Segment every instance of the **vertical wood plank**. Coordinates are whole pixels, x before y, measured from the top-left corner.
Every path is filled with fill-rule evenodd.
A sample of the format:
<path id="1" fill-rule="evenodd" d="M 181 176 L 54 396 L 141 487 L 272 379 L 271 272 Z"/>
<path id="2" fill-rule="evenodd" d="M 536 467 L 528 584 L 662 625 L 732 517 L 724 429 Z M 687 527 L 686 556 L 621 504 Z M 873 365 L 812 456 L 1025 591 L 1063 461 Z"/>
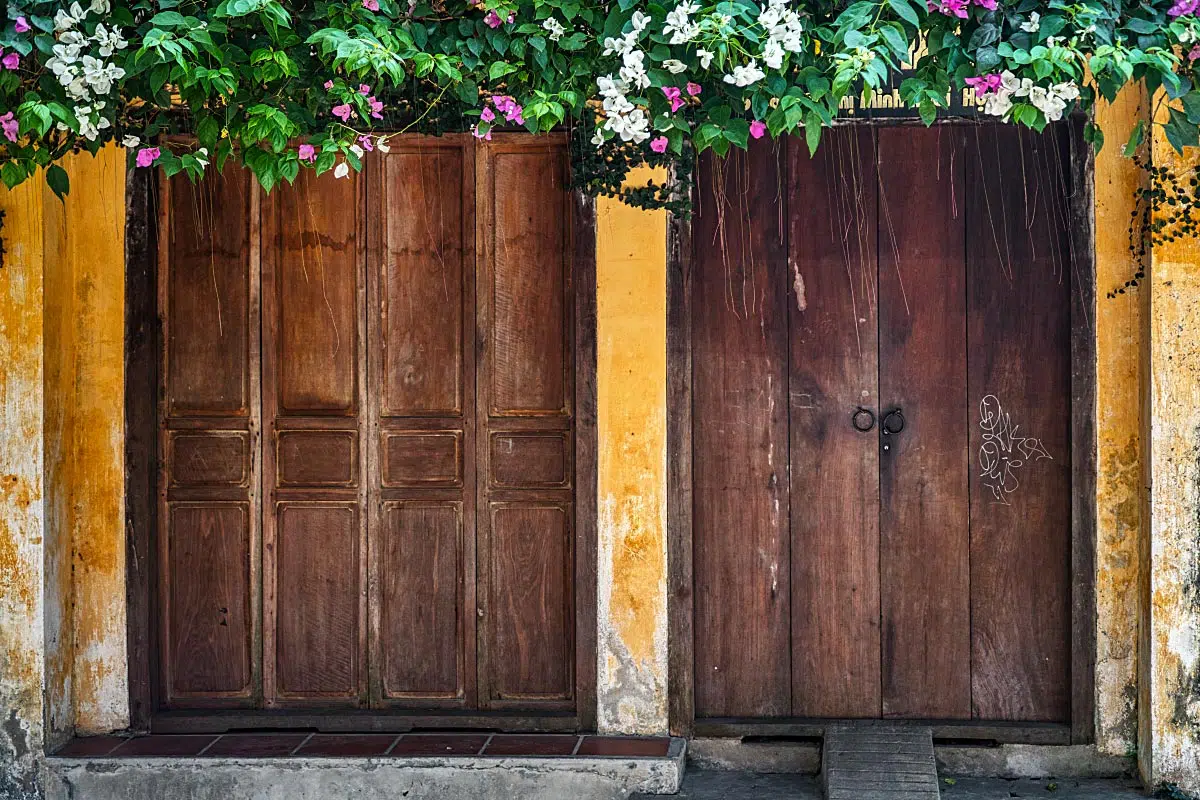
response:
<path id="1" fill-rule="evenodd" d="M 971 491 L 970 495 L 972 660 L 973 717 L 987 720 L 1068 721 L 1070 704 L 1070 467 L 1070 340 L 1071 268 L 1063 157 L 1055 128 L 1039 135 L 1006 126 L 976 126 L 968 136 L 967 165 L 968 370 L 969 374 Z"/>
<path id="2" fill-rule="evenodd" d="M 693 532 L 695 596 L 695 711 L 697 716 L 786 716 L 791 710 L 790 600 L 787 403 L 788 391 L 786 258 L 779 155 L 774 142 L 753 142 L 748 153 L 736 152 L 723 162 L 705 155 L 698 173 L 699 204 L 695 218 L 696 243 L 692 301 L 693 361 Z"/>
<path id="3" fill-rule="evenodd" d="M 883 716 L 956 719 L 971 715 L 967 427 L 964 245 L 964 132 L 945 126 L 925 130 L 909 127 L 878 130 L 879 222 L 880 412 L 902 409 L 906 423 L 902 433 L 880 436 L 882 683 Z"/>
<path id="4" fill-rule="evenodd" d="M 877 340 L 877 186 L 874 136 L 868 128 L 845 128 L 828 131 L 818 152 L 811 158 L 803 140 L 789 140 L 789 198 L 810 197 L 810 202 L 793 202 L 789 210 L 790 320 L 790 385 L 792 585 L 792 712 L 794 716 L 847 718 L 880 716 L 879 555 L 879 459 L 877 426 L 865 432 L 854 428 L 854 414 L 863 426 L 879 414 Z"/>

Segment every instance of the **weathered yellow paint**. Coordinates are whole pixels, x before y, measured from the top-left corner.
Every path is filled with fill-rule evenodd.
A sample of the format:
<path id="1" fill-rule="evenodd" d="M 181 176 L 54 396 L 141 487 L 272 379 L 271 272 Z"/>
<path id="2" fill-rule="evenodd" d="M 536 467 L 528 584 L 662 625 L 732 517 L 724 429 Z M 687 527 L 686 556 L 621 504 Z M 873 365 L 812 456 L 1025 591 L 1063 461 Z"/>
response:
<path id="1" fill-rule="evenodd" d="M 68 198 L 46 225 L 46 248 L 55 255 L 46 262 L 46 309 L 47 531 L 58 572 L 49 575 L 63 592 L 69 583 L 69 611 L 65 616 L 61 638 L 70 643 L 65 662 L 70 664 L 69 676 L 56 675 L 70 701 L 65 709 L 56 704 L 53 715 L 68 715 L 77 732 L 92 733 L 124 728 L 128 723 L 125 587 L 124 472 L 124 305 L 125 151 L 110 146 L 94 157 L 84 154 L 66 159 L 72 188 Z"/>
<path id="2" fill-rule="evenodd" d="M 1148 783 L 1171 782 L 1190 792 L 1200 791 L 1200 339 L 1200 239 L 1188 237 L 1154 247 L 1149 283 L 1147 431 L 1143 445 L 1151 487 L 1149 499 L 1148 605 L 1143 609 L 1146 653 L 1142 654 L 1139 765 Z M 1200 153 L 1190 150 L 1181 157 L 1172 150 L 1159 129 L 1152 140 L 1155 163 L 1178 172 L 1200 165 Z"/>
<path id="3" fill-rule="evenodd" d="M 40 783 L 38 756 L 43 744 L 43 654 L 44 650 L 43 555 L 43 336 L 42 297 L 45 260 L 42 242 L 44 197 L 41 182 L 30 182 L 13 191 L 0 191 L 0 206 L 6 214 L 1 233 L 6 251 L 0 264 L 0 508 L 0 712 L 0 796 L 21 800 L 37 797 Z"/>
<path id="4" fill-rule="evenodd" d="M 603 732 L 664 733 L 667 728 L 666 417 L 666 213 L 634 209 L 612 198 L 599 198 L 596 213 L 599 557 L 598 682 L 598 725 Z M 640 183 L 652 175 L 660 182 L 664 177 L 645 170 L 629 179 Z"/>
<path id="5" fill-rule="evenodd" d="M 1095 158 L 1095 224 L 1097 396 L 1097 540 L 1096 579 L 1097 626 L 1096 703 L 1096 741 L 1099 751 L 1120 756 L 1129 753 L 1136 743 L 1137 640 L 1139 583 L 1141 392 L 1139 370 L 1142 333 L 1141 296 L 1136 286 L 1110 299 L 1107 293 L 1125 285 L 1141 267 L 1140 259 L 1130 251 L 1130 220 L 1145 173 L 1120 151 L 1139 120 L 1147 116 L 1145 91 L 1133 86 L 1122 93 L 1112 105 L 1104 104 L 1097 111 L 1097 121 L 1109 142 Z"/>

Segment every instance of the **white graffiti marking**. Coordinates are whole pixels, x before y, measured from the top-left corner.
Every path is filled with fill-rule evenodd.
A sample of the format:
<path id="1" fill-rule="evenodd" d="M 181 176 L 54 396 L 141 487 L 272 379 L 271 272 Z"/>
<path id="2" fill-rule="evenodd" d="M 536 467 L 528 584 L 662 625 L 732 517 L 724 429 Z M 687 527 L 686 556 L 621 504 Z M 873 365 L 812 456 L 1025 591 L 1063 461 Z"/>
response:
<path id="1" fill-rule="evenodd" d="M 982 399 L 979 406 L 980 424 L 983 434 L 979 454 L 979 463 L 983 485 L 991 491 L 995 502 L 1009 505 L 1011 496 L 1020 485 L 1016 472 L 1032 460 L 1053 459 L 1045 449 L 1040 439 L 1018 435 L 1019 426 L 1014 424 L 996 396 L 989 394 Z"/>

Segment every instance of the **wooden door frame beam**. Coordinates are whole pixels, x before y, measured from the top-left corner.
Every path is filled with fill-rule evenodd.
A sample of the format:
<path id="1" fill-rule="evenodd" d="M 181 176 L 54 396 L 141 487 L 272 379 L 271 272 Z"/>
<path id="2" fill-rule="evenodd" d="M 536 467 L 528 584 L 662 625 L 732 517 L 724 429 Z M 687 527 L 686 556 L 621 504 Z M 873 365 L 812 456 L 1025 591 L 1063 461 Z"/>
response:
<path id="1" fill-rule="evenodd" d="M 1096 507 L 1096 431 L 1095 427 L 1096 367 L 1094 207 L 1094 151 L 1083 140 L 1083 119 L 1074 116 L 1070 122 L 1070 186 L 1069 209 L 1076 286 L 1071 307 L 1071 657 L 1071 716 L 1069 737 L 1058 736 L 1059 743 L 1088 744 L 1095 740 L 1096 595 L 1095 591 Z M 692 521 L 692 356 L 691 307 L 692 234 L 690 221 L 672 214 L 668 224 L 667 304 L 667 481 L 669 724 L 672 735 L 691 736 L 697 728 L 694 700 L 694 631 Z M 981 721 L 964 725 L 999 735 L 998 740 L 1030 741 L 1024 728 Z M 726 735 L 750 735 L 760 724 L 698 726 L 710 732 L 720 730 Z M 811 728 L 811 720 L 796 723 Z M 770 725 L 789 724 L 783 719 Z"/>

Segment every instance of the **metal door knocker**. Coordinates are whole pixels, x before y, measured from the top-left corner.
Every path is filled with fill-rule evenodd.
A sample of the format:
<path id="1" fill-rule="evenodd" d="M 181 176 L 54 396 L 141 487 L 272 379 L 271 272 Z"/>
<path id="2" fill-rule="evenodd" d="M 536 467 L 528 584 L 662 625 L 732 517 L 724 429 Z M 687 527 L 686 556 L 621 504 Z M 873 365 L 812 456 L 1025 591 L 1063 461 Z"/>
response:
<path id="1" fill-rule="evenodd" d="M 855 429 L 860 432 L 868 432 L 874 428 L 876 420 L 875 414 L 869 409 L 859 406 L 852 415 L 852 424 Z"/>
<path id="2" fill-rule="evenodd" d="M 896 408 L 886 414 L 883 418 L 881 426 L 882 432 L 886 435 L 899 433 L 904 429 L 905 421 L 901 408 Z"/>

